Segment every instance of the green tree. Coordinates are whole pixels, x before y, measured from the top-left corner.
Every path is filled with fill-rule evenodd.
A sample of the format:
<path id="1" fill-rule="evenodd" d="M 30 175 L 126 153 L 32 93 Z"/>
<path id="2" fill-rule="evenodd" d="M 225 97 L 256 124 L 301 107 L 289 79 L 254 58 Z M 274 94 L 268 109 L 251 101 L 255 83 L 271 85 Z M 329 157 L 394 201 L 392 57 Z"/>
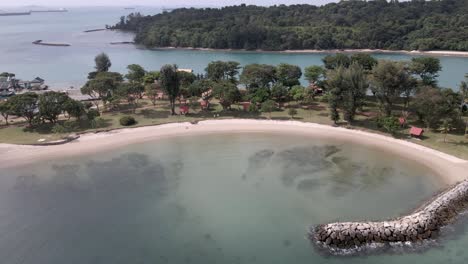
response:
<path id="1" fill-rule="evenodd" d="M 50 91 L 45 93 L 44 93 L 39 96 L 38 106 L 39 112 L 39 116 L 41 119 L 50 121 L 52 123 L 56 123 L 59 117 L 64 111 L 64 107 L 66 103 L 70 98 L 65 94 L 60 92 Z"/>
<path id="2" fill-rule="evenodd" d="M 81 102 L 71 99 L 73 98 L 68 97 L 64 103 L 63 106 L 63 111 L 67 113 L 70 119 L 70 117 L 72 117 L 77 118 L 75 119 L 80 120 L 83 115 L 85 115 L 86 111 L 85 110 L 85 106 Z"/>
<path id="3" fill-rule="evenodd" d="M 425 89 L 420 91 L 415 95 L 415 99 L 412 105 L 419 119 L 424 122 L 427 128 L 438 128 L 440 123 L 442 119 L 447 118 L 455 118 L 459 116 L 456 111 L 459 107 L 457 106 L 456 99 L 453 94 L 449 91 L 444 91 L 440 89 L 431 87 L 426 87 Z"/>
<path id="4" fill-rule="evenodd" d="M 276 80 L 281 83 L 285 86 L 290 88 L 295 85 L 300 85 L 300 83 L 299 79 L 301 78 L 302 74 L 301 68 L 298 66 L 284 63 L 280 63 L 276 68 Z"/>
<path id="5" fill-rule="evenodd" d="M 296 85 L 291 88 L 290 93 L 291 97 L 294 101 L 299 102 L 303 101 L 305 97 L 305 87 L 304 87 L 300 85 Z"/>
<path id="6" fill-rule="evenodd" d="M 294 118 L 294 116 L 297 115 L 298 111 L 294 108 L 289 108 L 288 110 L 288 114 L 290 115 L 293 120 Z"/>
<path id="7" fill-rule="evenodd" d="M 134 114 L 138 105 L 138 101 L 142 96 L 143 91 L 144 93 L 144 86 L 140 83 L 121 83 L 117 88 L 114 94 L 117 98 L 116 99 L 120 98 L 124 98 L 127 102 L 129 105 L 133 106 L 133 112 Z"/>
<path id="8" fill-rule="evenodd" d="M 278 83 L 276 83 L 272 86 L 271 91 L 271 96 L 277 103 L 283 102 L 288 99 L 289 91 L 288 93 L 288 88 L 283 85 L 284 84 Z"/>
<path id="9" fill-rule="evenodd" d="M 223 110 L 230 109 L 231 105 L 241 100 L 241 96 L 240 92 L 236 85 L 229 81 L 222 81 L 214 84 L 213 88 L 213 92 L 212 92 L 214 97 L 219 99 L 221 106 L 222 104 Z"/>
<path id="10" fill-rule="evenodd" d="M 108 72 L 112 64 L 111 63 L 110 59 L 106 53 L 99 53 L 95 58 L 95 68 L 97 72 Z"/>
<path id="11" fill-rule="evenodd" d="M 307 80 L 312 84 L 317 84 L 322 81 L 323 81 L 325 77 L 326 71 L 323 67 L 315 65 L 308 67 L 305 68 L 305 73 L 304 73 L 306 80 Z"/>
<path id="12" fill-rule="evenodd" d="M 400 62 L 382 60 L 372 69 L 371 85 L 371 89 L 378 101 L 382 112 L 387 116 L 390 116 L 395 102 L 403 92 L 407 90 L 409 86 L 413 85 L 413 81 L 404 64 Z"/>
<path id="13" fill-rule="evenodd" d="M 12 114 L 16 116 L 25 118 L 29 125 L 31 126 L 34 118 L 36 117 L 38 100 L 38 96 L 36 93 L 28 92 L 26 93 L 20 94 L 13 96 L 8 100 L 11 105 Z"/>
<path id="14" fill-rule="evenodd" d="M 349 67 L 351 63 L 351 61 L 350 57 L 346 55 L 341 53 L 338 53 L 334 55 L 329 55 L 325 56 L 322 60 L 326 69 L 332 70 L 337 68 L 341 66 L 345 68 Z"/>
<path id="15" fill-rule="evenodd" d="M 109 101 L 112 96 L 112 94 L 115 90 L 118 85 L 113 78 L 105 77 L 100 77 L 102 78 L 97 78 L 89 80 L 81 89 L 81 94 L 87 95 L 91 97 L 98 111 L 99 111 L 99 101 L 102 101 L 105 106 L 107 101 Z"/>
<path id="16" fill-rule="evenodd" d="M 327 86 L 330 92 L 330 96 L 329 100 L 331 111 L 331 117 L 333 121 L 338 120 L 339 116 L 337 108 L 342 108 L 344 113 L 344 119 L 349 122 L 353 122 L 357 110 L 363 103 L 368 86 L 368 80 L 361 65 L 354 63 L 348 68 L 341 66 L 334 70 L 330 71 L 328 75 Z"/>
<path id="17" fill-rule="evenodd" d="M 150 72 L 146 72 L 145 76 L 143 78 L 144 83 L 146 84 L 150 84 L 155 83 L 158 79 L 159 81 L 160 76 L 160 72 L 158 71 L 148 71 Z"/>
<path id="18" fill-rule="evenodd" d="M 240 82 L 245 85 L 249 92 L 254 92 L 257 88 L 264 87 L 269 89 L 276 81 L 276 69 L 274 66 L 263 64 L 249 64 L 244 67 L 242 72 L 240 76 Z"/>
<path id="19" fill-rule="evenodd" d="M 180 89 L 180 84 L 178 76 L 177 67 L 177 65 L 165 65 L 161 68 L 160 72 L 161 76 L 160 77 L 160 82 L 161 86 L 165 91 L 169 98 L 170 105 L 171 109 L 171 113 L 172 115 L 176 115 L 175 109 L 175 105 L 176 99 L 179 95 Z"/>
<path id="20" fill-rule="evenodd" d="M 236 77 L 239 73 L 240 67 L 238 62 L 232 61 L 226 61 L 228 62 L 220 61 L 213 61 L 208 64 L 205 70 L 208 78 L 213 81 L 228 80 L 235 83 L 237 81 Z"/>
<path id="21" fill-rule="evenodd" d="M 429 57 L 416 57 L 412 59 L 409 67 L 411 73 L 418 76 L 421 79 L 422 85 L 429 86 L 435 86 L 437 83 L 438 72 L 442 69 L 439 58 Z"/>
<path id="22" fill-rule="evenodd" d="M 4 119 L 7 126 L 9 125 L 8 118 L 9 120 L 9 116 L 13 114 L 12 106 L 10 102 L 8 101 L 0 101 L 0 114 Z"/>
<path id="23" fill-rule="evenodd" d="M 355 53 L 357 54 L 353 54 L 350 59 L 351 61 L 351 63 L 356 63 L 362 66 L 362 67 L 366 72 L 370 72 L 373 68 L 378 62 L 375 58 L 368 54 L 364 53 Z"/>
<path id="24" fill-rule="evenodd" d="M 160 89 L 161 88 L 159 84 L 157 83 L 150 83 L 145 85 L 145 94 L 150 100 L 154 107 L 155 105 L 156 107 L 156 103 L 158 96 L 158 92 Z"/>
<path id="25" fill-rule="evenodd" d="M 274 101 L 272 100 L 267 100 L 261 104 L 261 111 L 263 112 L 267 112 L 269 115 L 269 119 L 271 119 L 271 112 L 272 112 L 276 109 L 276 105 Z"/>
<path id="26" fill-rule="evenodd" d="M 393 135 L 395 135 L 398 130 L 400 127 L 399 121 L 398 118 L 391 116 L 387 116 L 389 117 L 383 117 L 380 119 L 379 120 L 380 124 L 385 130 Z"/>
<path id="27" fill-rule="evenodd" d="M 144 78 L 146 74 L 146 72 L 143 67 L 137 64 L 131 64 L 127 66 L 128 72 L 125 76 L 126 79 L 133 83 L 142 83 L 144 82 Z"/>

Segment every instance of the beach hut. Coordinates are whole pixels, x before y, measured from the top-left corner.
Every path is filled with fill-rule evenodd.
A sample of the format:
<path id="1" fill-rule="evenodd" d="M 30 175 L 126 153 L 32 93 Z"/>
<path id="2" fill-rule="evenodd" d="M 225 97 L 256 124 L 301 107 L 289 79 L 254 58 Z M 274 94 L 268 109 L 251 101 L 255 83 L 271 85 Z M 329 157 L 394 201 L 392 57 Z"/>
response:
<path id="1" fill-rule="evenodd" d="M 206 100 L 202 100 L 201 102 L 200 100 L 200 105 L 202 110 L 207 110 L 209 107 L 209 102 Z"/>
<path id="2" fill-rule="evenodd" d="M 406 124 L 406 119 L 404 117 L 400 117 L 399 119 L 399 123 L 401 127 L 404 127 Z"/>
<path id="3" fill-rule="evenodd" d="M 250 107 L 251 103 L 252 102 L 241 102 L 242 107 L 243 105 L 243 110 L 246 111 L 248 111 Z"/>
<path id="4" fill-rule="evenodd" d="M 187 105 L 183 105 L 179 106 L 179 108 L 180 114 L 184 115 L 188 114 L 189 110 L 189 106 Z"/>
<path id="5" fill-rule="evenodd" d="M 411 127 L 410 130 L 410 136 L 420 138 L 423 136 L 424 130 L 424 129 L 417 127 Z"/>

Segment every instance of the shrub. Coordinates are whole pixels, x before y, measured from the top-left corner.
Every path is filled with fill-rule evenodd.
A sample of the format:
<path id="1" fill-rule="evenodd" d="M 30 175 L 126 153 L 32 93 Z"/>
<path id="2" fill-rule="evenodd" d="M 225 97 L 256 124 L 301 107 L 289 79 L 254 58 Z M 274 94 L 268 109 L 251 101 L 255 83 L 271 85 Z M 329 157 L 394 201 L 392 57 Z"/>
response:
<path id="1" fill-rule="evenodd" d="M 136 124 L 136 119 L 135 121 L 134 117 L 130 116 L 125 116 L 121 117 L 119 121 L 122 126 L 130 126 Z"/>
<path id="2" fill-rule="evenodd" d="M 293 119 L 294 117 L 294 116 L 298 114 L 298 111 L 294 108 L 289 108 L 288 113 Z"/>
<path id="3" fill-rule="evenodd" d="M 66 128 L 60 124 L 58 124 L 58 123 L 54 125 L 52 129 L 52 132 L 56 134 L 63 134 L 68 132 L 67 128 Z"/>
<path id="4" fill-rule="evenodd" d="M 72 131 L 78 129 L 80 126 L 79 122 L 72 120 L 68 120 L 63 123 L 63 127 L 68 131 Z"/>

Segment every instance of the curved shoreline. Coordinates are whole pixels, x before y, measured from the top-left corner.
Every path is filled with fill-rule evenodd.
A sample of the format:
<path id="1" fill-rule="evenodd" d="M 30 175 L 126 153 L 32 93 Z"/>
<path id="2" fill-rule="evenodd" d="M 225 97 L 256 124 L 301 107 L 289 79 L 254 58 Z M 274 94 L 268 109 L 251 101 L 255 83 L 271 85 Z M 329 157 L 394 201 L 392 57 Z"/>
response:
<path id="1" fill-rule="evenodd" d="M 190 136 L 217 133 L 266 133 L 297 134 L 340 141 L 350 142 L 385 151 L 401 156 L 430 168 L 447 184 L 452 184 L 465 179 L 466 172 L 468 168 L 468 161 L 452 156 L 430 148 L 406 141 L 368 132 L 324 125 L 294 121 L 251 120 L 245 119 L 229 119 L 227 120 L 213 120 L 201 121 L 197 124 L 192 124 L 188 122 L 167 124 L 163 125 L 121 129 L 108 132 L 82 134 L 79 139 L 63 145 L 49 146 L 33 146 L 6 144 L 0 144 L 0 168 L 13 167 L 41 161 L 87 154 L 122 147 L 128 145 L 150 141 L 163 138 L 179 136 Z"/>

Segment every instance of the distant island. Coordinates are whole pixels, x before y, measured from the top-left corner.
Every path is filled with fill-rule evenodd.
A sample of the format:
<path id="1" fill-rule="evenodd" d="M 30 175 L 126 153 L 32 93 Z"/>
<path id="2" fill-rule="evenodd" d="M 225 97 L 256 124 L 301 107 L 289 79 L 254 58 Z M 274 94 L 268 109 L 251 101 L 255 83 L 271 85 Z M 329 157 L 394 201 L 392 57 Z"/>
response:
<path id="1" fill-rule="evenodd" d="M 419 1 L 400 2 L 396 0 L 378 0 L 374 1 L 343 1 L 322 6 L 304 5 L 284 5 L 265 7 L 246 5 L 233 6 L 221 8 L 182 8 L 151 16 L 144 16 L 139 13 L 133 13 L 120 19 L 118 23 L 108 28 L 136 32 L 135 42 L 149 47 L 182 47 L 224 49 L 269 50 L 294 50 L 315 49 L 319 50 L 338 49 L 373 49 L 396 50 L 433 50 L 468 51 L 468 28 L 466 24 L 466 15 L 468 11 L 468 2 L 463 0 Z"/>

